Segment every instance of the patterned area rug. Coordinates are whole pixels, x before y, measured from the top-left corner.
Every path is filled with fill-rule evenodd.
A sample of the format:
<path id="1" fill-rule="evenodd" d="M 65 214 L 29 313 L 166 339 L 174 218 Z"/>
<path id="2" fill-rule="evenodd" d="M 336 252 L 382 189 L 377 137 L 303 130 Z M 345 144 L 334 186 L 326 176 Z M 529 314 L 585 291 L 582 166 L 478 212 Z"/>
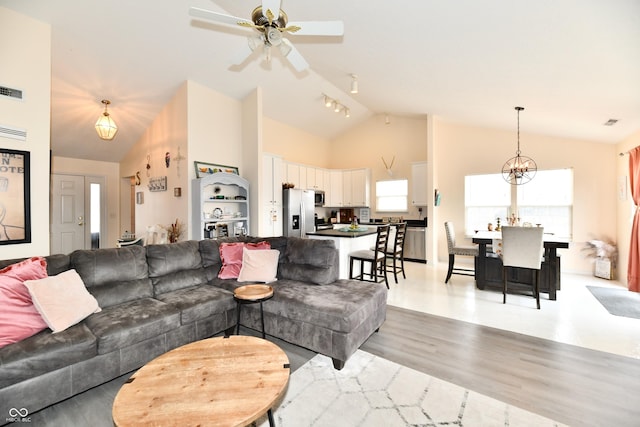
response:
<path id="1" fill-rule="evenodd" d="M 322 426 L 332 427 L 345 426 L 389 427 L 394 426 L 457 426 L 464 427 L 487 426 L 563 426 L 554 421 L 427 375 L 363 351 L 358 350 L 349 360 L 341 371 L 334 370 L 331 359 L 321 355 L 316 356 L 292 374 L 288 389 L 279 406 L 273 409 L 276 426 L 283 427 Z M 267 427 L 268 423 L 265 417 L 256 424 Z"/>
<path id="2" fill-rule="evenodd" d="M 594 296 L 604 307 L 610 314 L 618 316 L 640 319 L 640 293 L 632 292 L 622 288 L 607 288 L 603 287 L 587 286 L 587 287 Z"/>

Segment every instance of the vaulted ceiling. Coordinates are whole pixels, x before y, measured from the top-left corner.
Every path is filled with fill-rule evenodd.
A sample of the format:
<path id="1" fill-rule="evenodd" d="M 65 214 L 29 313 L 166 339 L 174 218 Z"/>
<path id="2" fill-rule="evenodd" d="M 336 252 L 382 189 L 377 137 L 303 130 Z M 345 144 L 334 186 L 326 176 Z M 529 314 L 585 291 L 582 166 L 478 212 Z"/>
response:
<path id="1" fill-rule="evenodd" d="M 52 0 L 0 0 L 1 5 L 52 25 L 52 148 L 54 155 L 119 162 L 185 80 L 192 80 L 238 100 L 259 86 L 263 89 L 265 116 L 330 140 L 375 113 L 418 117 L 433 114 L 447 120 L 516 131 L 515 105 L 526 107 L 520 117 L 521 131 L 614 144 L 640 129 L 640 0 L 449 0 L 386 0 L 283 0 L 281 7 L 292 21 L 343 20 L 344 37 L 287 36 L 311 66 L 307 71 L 297 72 L 276 52 L 268 64 L 259 51 L 239 66 L 231 66 L 231 58 L 246 45 L 246 28 L 211 23 L 188 16 L 190 5 L 248 19 L 260 0 L 123 1 Z M 105 97 L 111 100 L 110 111 L 120 130 L 112 142 L 99 140 L 93 128 Z M 350 108 L 351 118 L 330 112 L 322 103 L 323 92 Z M 359 94 L 349 94 L 350 74 L 358 75 Z M 603 126 L 610 118 L 619 120 L 614 126 Z"/>

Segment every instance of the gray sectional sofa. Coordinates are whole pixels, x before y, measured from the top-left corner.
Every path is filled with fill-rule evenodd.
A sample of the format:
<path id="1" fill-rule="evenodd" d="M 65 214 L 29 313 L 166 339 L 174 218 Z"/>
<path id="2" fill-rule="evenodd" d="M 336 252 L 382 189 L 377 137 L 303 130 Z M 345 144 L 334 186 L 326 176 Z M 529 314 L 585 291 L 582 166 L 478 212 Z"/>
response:
<path id="1" fill-rule="evenodd" d="M 47 329 L 22 341 L 0 348 L 0 414 L 8 414 L 10 408 L 25 408 L 31 413 L 136 369 L 157 356 L 184 344 L 222 333 L 233 333 L 236 323 L 236 306 L 232 289 L 243 284 L 234 279 L 218 279 L 222 263 L 219 248 L 220 242 L 236 242 L 237 237 L 221 240 L 187 241 L 171 244 L 76 251 L 68 255 L 51 255 L 46 257 L 49 277 L 74 268 L 103 310 L 56 335 Z M 348 358 L 385 321 L 387 288 L 378 284 L 338 279 L 338 254 L 332 241 L 277 237 L 271 238 L 244 237 L 241 241 L 254 242 L 266 240 L 279 251 L 278 280 L 272 283 L 275 297 L 264 303 L 265 330 L 267 334 L 331 357 L 337 370 L 341 369 Z M 243 306 L 240 324 L 260 330 L 260 312 L 257 304 Z M 0 261 L 0 268 L 18 261 Z"/>

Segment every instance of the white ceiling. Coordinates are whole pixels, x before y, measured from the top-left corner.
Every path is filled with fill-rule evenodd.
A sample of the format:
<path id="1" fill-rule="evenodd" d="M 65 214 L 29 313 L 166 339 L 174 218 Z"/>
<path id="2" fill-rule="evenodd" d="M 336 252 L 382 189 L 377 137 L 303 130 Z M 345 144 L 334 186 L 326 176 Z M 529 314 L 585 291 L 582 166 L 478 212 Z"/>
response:
<path id="1" fill-rule="evenodd" d="M 299 74 L 276 54 L 269 65 L 257 54 L 239 67 L 229 67 L 230 60 L 246 41 L 247 30 L 192 19 L 187 12 L 191 5 L 248 19 L 260 0 L 197 0 L 183 1 L 0 0 L 0 5 L 52 24 L 52 148 L 54 155 L 119 162 L 185 80 L 192 80 L 240 100 L 258 86 L 262 86 L 267 117 L 330 139 L 374 114 L 418 116 L 433 114 L 451 121 L 515 130 L 517 104 L 526 107 L 520 116 L 521 131 L 615 144 L 640 129 L 640 0 L 391 0 L 283 0 L 282 7 L 292 21 L 343 20 L 346 31 L 343 37 L 288 36 L 312 68 Z M 110 113 L 120 128 L 117 137 L 110 142 L 100 140 L 92 127 L 102 110 L 101 98 L 111 99 Z M 352 109 L 348 120 L 325 109 L 320 99 L 323 91 Z M 351 73 L 358 74 L 360 94 L 349 95 Z M 620 120 L 614 127 L 602 125 L 611 118 Z M 13 87 L 11 81 L 0 84 Z"/>

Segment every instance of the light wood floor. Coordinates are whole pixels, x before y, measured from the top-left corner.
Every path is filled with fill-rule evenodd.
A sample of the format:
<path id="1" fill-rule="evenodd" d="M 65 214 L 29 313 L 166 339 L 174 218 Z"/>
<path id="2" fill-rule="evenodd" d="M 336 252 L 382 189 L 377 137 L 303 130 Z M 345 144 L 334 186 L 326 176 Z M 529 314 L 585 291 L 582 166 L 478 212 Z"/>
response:
<path id="1" fill-rule="evenodd" d="M 395 307 L 388 307 L 387 320 L 379 332 L 371 337 L 360 349 L 522 408 L 573 426 L 638 426 L 640 418 L 640 360 L 583 348 L 511 332 Z M 32 426 L 112 426 L 111 405 L 120 387 L 129 375 L 124 376 L 32 415 Z M 294 371 L 312 357 L 315 353 L 269 337 L 286 351 Z M 242 328 L 240 333 L 258 333 Z"/>

